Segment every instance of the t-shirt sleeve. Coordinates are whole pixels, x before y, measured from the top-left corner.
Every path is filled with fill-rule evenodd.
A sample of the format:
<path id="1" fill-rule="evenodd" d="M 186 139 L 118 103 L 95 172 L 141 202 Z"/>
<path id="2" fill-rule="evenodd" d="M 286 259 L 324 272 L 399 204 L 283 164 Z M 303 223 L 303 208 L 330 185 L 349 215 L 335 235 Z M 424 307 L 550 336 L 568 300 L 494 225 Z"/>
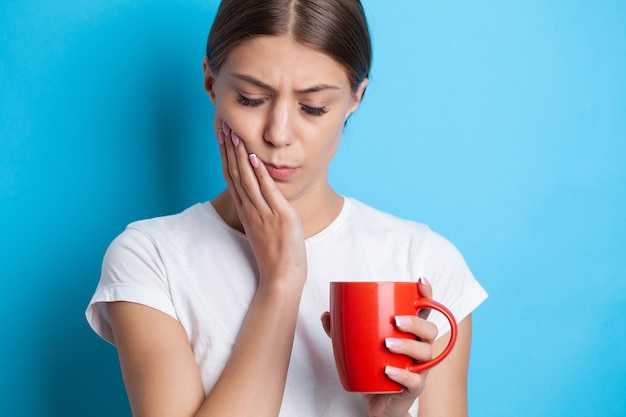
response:
<path id="1" fill-rule="evenodd" d="M 129 226 L 126 230 L 119 235 L 109 246 L 103 260 L 101 276 L 94 294 L 86 310 L 87 321 L 95 332 L 108 342 L 115 344 L 106 307 L 107 302 L 126 301 L 145 305 L 156 309 L 176 318 L 176 314 L 172 301 L 164 265 L 159 253 L 158 249 L 151 239 L 138 229 Z"/>
<path id="2" fill-rule="evenodd" d="M 453 314 L 457 323 L 463 320 L 487 298 L 487 293 L 473 275 L 466 263 L 465 259 L 455 246 L 439 234 L 431 231 L 428 237 L 426 255 L 427 261 L 421 269 L 420 274 L 429 280 L 433 287 L 433 299 L 448 308 Z M 444 315 L 432 311 L 429 319 L 437 325 L 440 337 L 450 331 L 450 326 Z"/>

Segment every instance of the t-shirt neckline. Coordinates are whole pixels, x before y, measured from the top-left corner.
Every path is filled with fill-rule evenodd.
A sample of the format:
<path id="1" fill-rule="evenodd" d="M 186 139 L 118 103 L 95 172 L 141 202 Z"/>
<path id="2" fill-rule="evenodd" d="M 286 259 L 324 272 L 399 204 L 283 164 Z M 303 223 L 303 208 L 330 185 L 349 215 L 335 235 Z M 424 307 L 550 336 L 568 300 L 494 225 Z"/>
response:
<path id="1" fill-rule="evenodd" d="M 352 207 L 352 199 L 344 196 L 341 196 L 343 200 L 343 204 L 340 212 L 331 223 L 319 232 L 305 239 L 306 246 L 314 245 L 328 236 L 333 234 L 345 221 Z M 208 201 L 202 204 L 202 205 L 213 221 L 214 221 L 230 233 L 239 237 L 240 238 L 247 240 L 245 234 L 227 224 L 217 211 L 210 201 Z"/>

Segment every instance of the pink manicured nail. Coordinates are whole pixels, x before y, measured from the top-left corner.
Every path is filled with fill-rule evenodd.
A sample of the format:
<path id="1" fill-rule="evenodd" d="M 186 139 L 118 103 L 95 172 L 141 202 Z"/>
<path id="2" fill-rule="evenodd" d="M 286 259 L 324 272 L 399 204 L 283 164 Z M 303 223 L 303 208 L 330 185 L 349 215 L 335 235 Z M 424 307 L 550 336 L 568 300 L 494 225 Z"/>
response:
<path id="1" fill-rule="evenodd" d="M 220 145 L 225 143 L 225 135 L 223 130 L 221 128 L 218 132 L 217 137 L 218 142 Z"/>
<path id="2" fill-rule="evenodd" d="M 231 134 L 231 130 L 227 123 L 224 120 L 223 123 L 222 127 L 224 131 L 227 136 Z"/>
<path id="3" fill-rule="evenodd" d="M 424 285 L 431 286 L 430 282 L 424 277 L 420 277 L 418 281 L 419 282 L 423 284 Z"/>
<path id="4" fill-rule="evenodd" d="M 249 157 L 251 164 L 254 168 L 258 168 L 260 164 L 258 157 L 254 154 L 250 154 Z"/>
<path id="5" fill-rule="evenodd" d="M 400 369 L 394 367 L 388 366 L 386 366 L 385 369 L 385 374 L 392 377 L 396 377 L 400 375 Z"/>
<path id="6" fill-rule="evenodd" d="M 406 327 L 410 325 L 411 321 L 408 317 L 402 316 L 396 316 L 395 319 L 396 326 L 400 328 Z"/>
<path id="7" fill-rule="evenodd" d="M 385 340 L 385 344 L 387 348 L 398 348 L 402 346 L 402 342 L 400 339 L 390 338 L 386 338 Z"/>
<path id="8" fill-rule="evenodd" d="M 232 142 L 235 147 L 239 145 L 240 141 L 240 140 L 239 136 L 236 133 L 231 131 L 231 138 Z"/>

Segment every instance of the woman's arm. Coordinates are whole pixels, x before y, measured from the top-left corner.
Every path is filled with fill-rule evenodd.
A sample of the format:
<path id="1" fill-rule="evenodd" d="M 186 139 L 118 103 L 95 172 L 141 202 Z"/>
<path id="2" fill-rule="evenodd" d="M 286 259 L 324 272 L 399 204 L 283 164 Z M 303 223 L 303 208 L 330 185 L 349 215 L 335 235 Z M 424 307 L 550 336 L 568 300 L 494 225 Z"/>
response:
<path id="1" fill-rule="evenodd" d="M 206 417 L 235 416 L 276 417 L 280 410 L 295 331 L 298 309 L 307 271 L 306 254 L 302 226 L 297 212 L 284 198 L 260 161 L 250 159 L 243 141 L 225 125 L 218 135 L 224 175 L 232 199 L 255 256 L 259 273 L 259 283 L 232 352 L 220 377 L 205 398 L 199 371 L 185 332 L 180 323 L 163 313 L 141 305 L 123 302 L 108 304 L 109 314 L 130 403 L 135 417 L 185 417 L 189 416 Z"/>
<path id="2" fill-rule="evenodd" d="M 253 301 L 230 358 L 219 380 L 205 399 L 200 373 L 184 329 L 180 323 L 166 314 L 146 306 L 125 302 L 110 303 L 108 308 L 125 384 L 134 417 L 233 416 L 276 416 L 280 408 L 292 344 L 299 298 L 287 293 L 284 288 L 277 287 L 260 289 Z"/>
<path id="3" fill-rule="evenodd" d="M 469 361 L 472 330 L 472 323 L 471 314 L 459 323 L 457 339 L 455 346 L 449 355 L 441 363 L 429 370 L 425 387 L 419 398 L 419 417 L 468 417 L 467 386 Z M 433 345 L 433 354 L 437 355 L 445 349 L 450 337 L 450 332 L 436 341 Z"/>
<path id="4" fill-rule="evenodd" d="M 120 362 L 123 377 L 133 416 L 194 416 L 204 400 L 204 392 L 198 366 L 195 361 L 187 336 L 181 324 L 167 314 L 144 305 L 126 302 L 107 303 L 107 308 Z"/>

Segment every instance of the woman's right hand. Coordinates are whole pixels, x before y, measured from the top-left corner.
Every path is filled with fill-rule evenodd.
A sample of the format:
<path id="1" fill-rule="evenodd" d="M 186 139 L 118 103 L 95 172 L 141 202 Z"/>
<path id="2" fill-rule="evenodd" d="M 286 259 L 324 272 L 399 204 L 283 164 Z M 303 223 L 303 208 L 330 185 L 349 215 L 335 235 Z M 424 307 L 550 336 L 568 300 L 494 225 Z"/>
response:
<path id="1" fill-rule="evenodd" d="M 285 282 L 304 284 L 307 272 L 307 262 L 302 225 L 298 213 L 283 195 L 260 159 L 255 155 L 249 154 L 244 140 L 224 121 L 218 133 L 218 138 L 223 174 L 243 228 L 250 243 L 258 265 L 261 284 L 286 280 Z"/>
<path id="2" fill-rule="evenodd" d="M 224 175 L 238 215 L 256 258 L 260 275 L 260 282 L 229 358 L 216 382 L 205 397 L 200 371 L 185 330 L 179 321 L 164 313 L 143 305 L 129 302 L 109 303 L 108 309 L 133 415 L 188 416 L 202 417 L 211 416 L 252 415 L 263 417 L 275 417 L 279 414 L 284 391 L 293 342 L 300 299 L 307 272 L 306 254 L 302 227 L 297 211 L 284 197 L 262 163 L 250 157 L 243 141 L 225 123 L 218 136 Z"/>

